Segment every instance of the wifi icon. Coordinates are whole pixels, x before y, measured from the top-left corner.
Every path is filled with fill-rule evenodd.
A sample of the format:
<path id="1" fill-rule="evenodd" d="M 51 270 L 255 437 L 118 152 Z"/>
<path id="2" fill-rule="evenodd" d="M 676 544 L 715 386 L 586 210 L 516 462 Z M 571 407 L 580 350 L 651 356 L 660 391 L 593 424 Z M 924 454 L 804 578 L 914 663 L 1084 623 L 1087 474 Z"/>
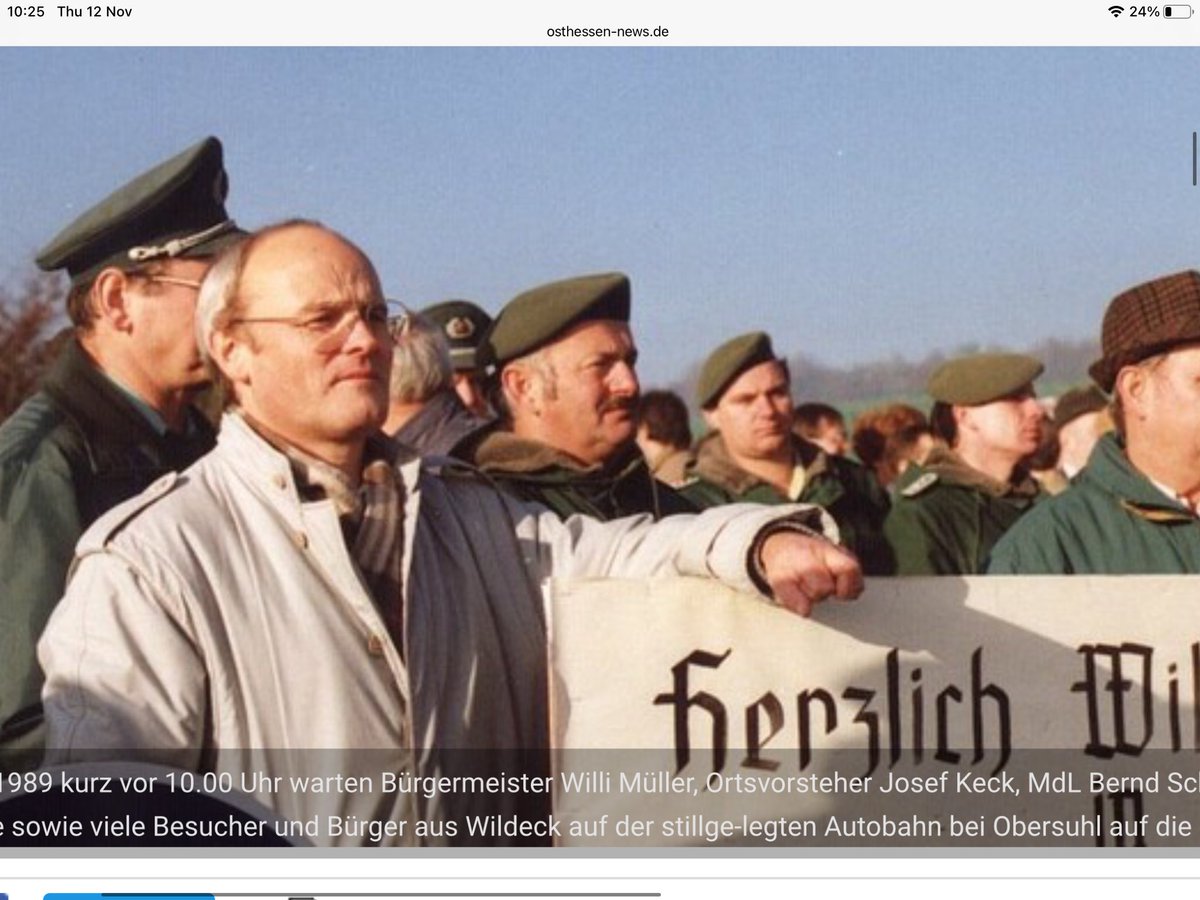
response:
<path id="1" fill-rule="evenodd" d="M 1108 10 L 1114 18 L 1118 17 L 1124 12 L 1124 8 L 1118 5 L 1115 5 L 1108 7 Z"/>

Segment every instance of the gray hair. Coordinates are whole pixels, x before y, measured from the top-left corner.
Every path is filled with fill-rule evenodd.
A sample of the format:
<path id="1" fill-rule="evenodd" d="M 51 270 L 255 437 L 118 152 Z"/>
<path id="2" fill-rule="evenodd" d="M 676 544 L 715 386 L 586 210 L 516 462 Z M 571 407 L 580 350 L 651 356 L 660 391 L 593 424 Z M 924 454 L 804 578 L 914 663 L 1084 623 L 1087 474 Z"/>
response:
<path id="1" fill-rule="evenodd" d="M 544 399 L 553 400 L 558 397 L 558 372 L 548 354 L 548 346 L 544 346 L 524 356 L 513 360 L 496 369 L 485 385 L 489 403 L 499 419 L 509 428 L 513 423 L 513 407 L 501 377 L 504 370 L 511 366 L 523 365 L 537 373 L 542 381 L 542 390 Z"/>
<path id="2" fill-rule="evenodd" d="M 441 391 L 453 386 L 453 369 L 448 341 L 439 326 L 420 314 L 412 314 L 406 330 L 394 337 L 393 362 L 390 384 L 390 400 L 394 403 L 423 403 Z"/>

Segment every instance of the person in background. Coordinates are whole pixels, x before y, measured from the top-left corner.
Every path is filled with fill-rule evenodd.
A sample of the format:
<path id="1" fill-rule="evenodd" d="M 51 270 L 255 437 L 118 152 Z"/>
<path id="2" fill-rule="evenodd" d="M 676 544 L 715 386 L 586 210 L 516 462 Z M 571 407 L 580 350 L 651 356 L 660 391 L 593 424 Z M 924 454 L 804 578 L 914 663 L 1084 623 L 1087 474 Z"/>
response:
<path id="1" fill-rule="evenodd" d="M 653 390 L 642 394 L 638 406 L 636 440 L 644 455 L 655 478 L 675 488 L 680 487 L 686 479 L 685 471 L 692 441 L 688 410 L 682 398 L 668 390 Z"/>
<path id="2" fill-rule="evenodd" d="M 900 478 L 884 531 L 895 553 L 899 575 L 942 575 L 983 573 L 993 546 L 1039 498 L 1039 486 L 1028 474 L 1024 463 L 1040 444 L 1044 417 L 1032 384 L 1044 369 L 1038 359 L 1013 353 L 981 353 L 947 361 L 932 373 L 926 386 L 935 401 L 929 418 L 936 437 L 945 444 L 933 448 L 923 465 L 912 465 Z"/>
<path id="3" fill-rule="evenodd" d="M 191 402 L 209 381 L 195 342 L 193 324 L 197 293 L 214 253 L 244 236 L 224 209 L 228 186 L 221 142 L 211 136 L 128 182 L 71 222 L 38 253 L 37 264 L 45 271 L 64 270 L 70 279 L 67 307 L 73 332 L 39 390 L 0 427 L 0 568 L 4 581 L 0 607 L 0 748 L 22 752 L 4 758 L 11 764 L 38 763 L 42 738 L 41 673 L 33 648 L 63 591 L 72 554 L 82 532 L 105 511 L 142 491 L 166 473 L 187 467 L 213 446 L 214 430 Z"/>
<path id="4" fill-rule="evenodd" d="M 854 421 L 852 432 L 852 447 L 859 460 L 874 473 L 880 485 L 890 490 L 899 476 L 913 463 L 923 463 L 934 445 L 934 439 L 925 414 L 912 406 L 897 403 L 864 411 Z"/>
<path id="5" fill-rule="evenodd" d="M 812 402 L 795 405 L 793 416 L 793 429 L 798 436 L 818 446 L 830 455 L 845 456 L 850 446 L 845 419 L 841 412 L 828 404 Z"/>
<path id="6" fill-rule="evenodd" d="M 448 343 L 453 374 L 453 386 L 464 406 L 480 419 L 493 419 L 493 413 L 488 402 L 486 384 L 488 366 L 482 347 L 493 319 L 481 307 L 467 300 L 447 300 L 420 309 L 420 314 L 440 328 Z"/>
<path id="7" fill-rule="evenodd" d="M 1084 467 L 1101 436 L 1109 432 L 1114 425 L 1108 409 L 1109 402 L 1106 395 L 1094 384 L 1067 390 L 1057 401 L 1052 421 L 1059 438 L 1060 450 L 1058 466 L 1067 480 L 1073 479 Z"/>
<path id="8" fill-rule="evenodd" d="M 780 503 L 794 501 L 818 504 L 828 510 L 838 524 L 844 544 L 858 555 L 867 574 L 888 574 L 892 567 L 891 553 L 881 533 L 888 506 L 888 497 L 865 468 L 844 457 L 830 454 L 794 434 L 790 379 L 786 361 L 776 356 L 768 334 L 753 332 L 735 338 L 718 347 L 702 366 L 696 396 L 711 432 L 698 442 L 682 494 L 702 507 L 734 502 Z"/>
<path id="9" fill-rule="evenodd" d="M 455 455 L 465 452 L 464 448 L 492 421 L 475 414 L 465 406 L 456 385 L 451 352 L 442 328 L 423 315 L 404 312 L 393 334 L 393 358 L 389 394 L 389 412 L 382 430 L 423 455 Z"/>
<path id="10" fill-rule="evenodd" d="M 1102 356 L 1088 370 L 1098 387 L 1111 395 L 1114 430 L 1100 437 L 1086 463 L 1066 491 L 1037 507 L 996 545 L 988 572 L 998 574 L 1200 574 L 1200 272 L 1185 271 L 1137 285 L 1111 300 L 1102 324 Z"/>

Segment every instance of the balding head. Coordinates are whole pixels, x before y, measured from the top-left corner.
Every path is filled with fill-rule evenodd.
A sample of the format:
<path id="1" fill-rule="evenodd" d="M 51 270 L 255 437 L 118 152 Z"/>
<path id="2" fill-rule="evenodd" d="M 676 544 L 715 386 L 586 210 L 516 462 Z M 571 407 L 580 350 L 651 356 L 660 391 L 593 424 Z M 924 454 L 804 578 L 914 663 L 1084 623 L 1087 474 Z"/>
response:
<path id="1" fill-rule="evenodd" d="M 286 441 L 335 465 L 344 448 L 360 451 L 363 439 L 379 427 L 385 413 L 391 354 L 386 305 L 374 266 L 353 243 L 317 223 L 293 220 L 258 232 L 217 261 L 202 290 L 198 323 L 201 346 L 226 383 L 233 401 L 251 418 Z"/>

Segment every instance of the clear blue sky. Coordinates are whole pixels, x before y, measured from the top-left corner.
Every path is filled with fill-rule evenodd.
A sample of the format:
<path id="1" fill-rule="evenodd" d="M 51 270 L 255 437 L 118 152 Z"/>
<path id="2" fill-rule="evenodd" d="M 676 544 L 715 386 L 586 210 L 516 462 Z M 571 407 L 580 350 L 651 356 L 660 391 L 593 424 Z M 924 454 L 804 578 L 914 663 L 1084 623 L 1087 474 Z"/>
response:
<path id="1" fill-rule="evenodd" d="M 1191 135 L 1200 125 L 1200 49 L 664 49 L 574 47 L 522 49 L 0 49 L 0 274 L 20 273 L 46 238 L 120 182 L 210 132 L 225 141 L 233 215 L 249 228 L 296 214 L 321 219 L 356 240 L 377 263 L 389 292 L 417 306 L 451 296 L 469 297 L 493 312 L 516 292 L 547 280 L 599 270 L 624 269 L 634 280 L 634 323 L 645 386 L 676 380 L 720 341 L 753 327 L 771 331 L 779 351 L 848 363 L 979 343 L 1025 346 L 1044 336 L 1093 337 L 1109 297 L 1133 283 L 1200 263 L 1200 187 L 1192 187 Z"/>

